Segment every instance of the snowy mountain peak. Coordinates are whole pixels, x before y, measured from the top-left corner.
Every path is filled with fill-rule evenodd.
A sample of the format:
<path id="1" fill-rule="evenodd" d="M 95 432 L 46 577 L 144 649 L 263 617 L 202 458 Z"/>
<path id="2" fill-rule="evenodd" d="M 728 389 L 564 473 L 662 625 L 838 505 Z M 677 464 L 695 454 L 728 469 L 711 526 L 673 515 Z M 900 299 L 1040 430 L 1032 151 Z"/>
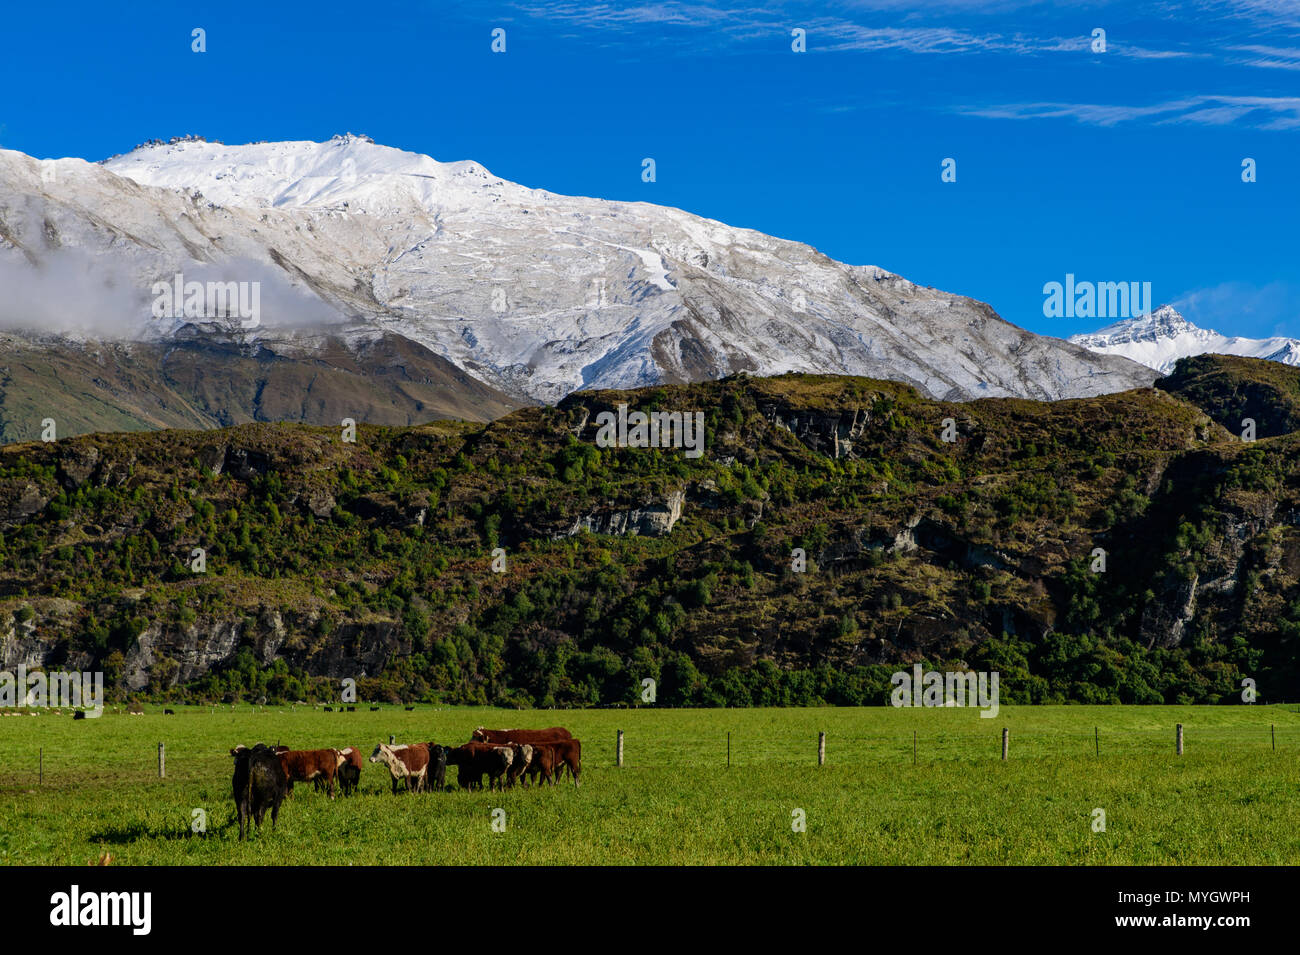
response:
<path id="1" fill-rule="evenodd" d="M 428 209 L 465 201 L 473 194 L 507 185 L 474 161 L 443 163 L 430 157 L 376 144 L 368 137 L 348 133 L 323 142 L 297 141 L 227 145 L 194 138 L 144 144 L 131 152 L 105 161 L 104 168 L 143 185 L 200 192 L 207 200 L 222 206 L 297 208 L 347 208 L 352 211 L 390 212 L 412 205 Z"/>
<path id="2" fill-rule="evenodd" d="M 1157 338 L 1175 337 L 1197 329 L 1171 305 L 1163 304 L 1145 316 L 1139 316 L 1128 321 L 1135 335 L 1150 335 Z"/>
<path id="3" fill-rule="evenodd" d="M 1099 354 L 1119 355 L 1139 362 L 1166 374 L 1171 371 L 1179 358 L 1208 353 L 1228 354 L 1262 358 L 1294 365 L 1300 364 L 1300 340 L 1282 337 L 1258 339 L 1225 336 L 1215 331 L 1200 328 L 1187 320 L 1172 305 L 1164 304 L 1147 315 L 1123 320 L 1092 333 L 1072 336 L 1069 340 Z"/>
<path id="4" fill-rule="evenodd" d="M 1200 329 L 1190 323 L 1171 305 L 1163 304 L 1147 314 L 1121 320 L 1092 333 L 1073 336 L 1071 340 L 1089 347 L 1096 345 L 1112 345 L 1129 342 L 1150 342 L 1177 338 L 1184 335 L 1201 333 Z"/>

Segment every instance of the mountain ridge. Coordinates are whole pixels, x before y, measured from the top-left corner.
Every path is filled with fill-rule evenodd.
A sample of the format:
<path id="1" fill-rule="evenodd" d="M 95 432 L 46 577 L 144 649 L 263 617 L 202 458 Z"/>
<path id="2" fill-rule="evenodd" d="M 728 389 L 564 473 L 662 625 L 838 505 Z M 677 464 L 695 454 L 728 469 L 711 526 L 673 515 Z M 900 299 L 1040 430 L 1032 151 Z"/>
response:
<path id="1" fill-rule="evenodd" d="M 98 165 L 0 152 L 0 252 L 49 272 L 62 257 L 72 258 L 63 271 L 80 276 L 93 264 L 123 300 L 173 276 L 262 280 L 264 319 L 246 338 L 274 344 L 278 354 L 311 351 L 307 325 L 346 342 L 395 334 L 429 350 L 517 403 L 556 402 L 574 390 L 707 380 L 735 373 L 851 373 L 906 381 L 933 396 L 960 400 L 996 394 L 1051 399 L 1103 393 L 1151 384 L 1155 376 L 1139 365 L 1015 328 L 981 302 L 917 285 L 880 268 L 836 263 L 812 247 L 650 204 L 562 196 L 501 181 L 477 162 L 442 163 L 353 136 L 322 142 L 227 146 L 194 139 L 146 146 Z M 143 320 L 139 302 L 121 301 L 123 336 L 166 338 L 178 327 Z M 50 309 L 46 300 L 59 298 L 57 286 L 24 307 L 63 315 L 87 312 L 85 302 Z M 0 313 L 12 327 L 16 305 L 9 303 Z"/>

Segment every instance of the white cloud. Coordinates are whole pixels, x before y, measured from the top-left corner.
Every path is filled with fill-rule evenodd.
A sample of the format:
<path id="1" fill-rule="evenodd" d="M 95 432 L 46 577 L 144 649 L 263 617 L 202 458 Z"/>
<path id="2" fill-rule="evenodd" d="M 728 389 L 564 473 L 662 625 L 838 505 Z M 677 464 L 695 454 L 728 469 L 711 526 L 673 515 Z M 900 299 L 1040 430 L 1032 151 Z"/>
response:
<path id="1" fill-rule="evenodd" d="M 767 38 L 787 36 L 794 25 L 808 30 L 809 52 L 900 51 L 921 54 L 970 53 L 1004 53 L 1027 55 L 1060 52 L 1086 52 L 1090 49 L 1091 36 L 1038 36 L 1021 32 L 1003 33 L 995 30 L 966 28 L 953 24 L 954 15 L 986 23 L 998 15 L 1028 8 L 1069 9 L 1073 15 L 1078 4 L 1045 3 L 1041 0 L 1007 0 L 994 4 L 965 0 L 946 0 L 919 4 L 913 0 L 866 0 L 849 5 L 852 11 L 889 16 L 889 24 L 868 24 L 840 15 L 827 15 L 823 5 L 804 2 L 775 2 L 765 6 L 743 4 L 674 2 L 625 6 L 607 2 L 578 2 L 574 0 L 536 0 L 515 5 L 522 15 L 591 30 L 627 32 L 648 26 L 698 27 L 712 50 Z M 1148 49 L 1116 40 L 1109 45 L 1112 55 L 1149 59 L 1209 55 L 1185 50 Z M 682 38 L 674 33 L 670 42 L 680 43 Z"/>
<path id="2" fill-rule="evenodd" d="M 987 118 L 1014 119 L 1070 118 L 1093 125 L 1110 126 L 1141 119 L 1150 119 L 1160 123 L 1184 123 L 1219 126 L 1246 122 L 1258 128 L 1277 130 L 1300 128 L 1300 97 L 1278 97 L 1203 95 L 1149 105 L 1117 105 L 1052 102 L 1027 103 L 961 108 L 961 113 Z"/>

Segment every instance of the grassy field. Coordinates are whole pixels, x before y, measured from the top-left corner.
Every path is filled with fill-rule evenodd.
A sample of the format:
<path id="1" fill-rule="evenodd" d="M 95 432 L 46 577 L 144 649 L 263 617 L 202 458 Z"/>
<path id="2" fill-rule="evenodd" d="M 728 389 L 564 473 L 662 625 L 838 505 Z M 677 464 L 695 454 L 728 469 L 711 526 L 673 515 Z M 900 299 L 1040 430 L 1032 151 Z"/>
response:
<path id="1" fill-rule="evenodd" d="M 108 852 L 116 865 L 347 864 L 1291 864 L 1300 864 L 1300 706 L 1142 707 L 1004 707 L 995 719 L 980 719 L 977 710 L 924 708 L 538 711 L 427 707 L 346 713 L 245 707 L 181 708 L 172 717 L 151 706 L 143 717 L 108 712 L 98 720 L 74 722 L 66 713 L 0 717 L 0 864 L 85 864 Z M 565 724 L 583 741 L 583 785 L 507 791 L 390 795 L 387 774 L 367 763 L 358 797 L 332 801 L 300 784 L 281 810 L 280 824 L 239 844 L 233 821 L 231 745 L 281 741 L 296 748 L 356 745 L 369 752 L 378 740 L 463 742 L 475 726 L 546 726 Z M 207 812 L 207 835 L 190 833 L 194 809 Z M 625 730 L 625 766 L 614 766 L 615 736 Z M 827 764 L 816 766 L 817 732 L 827 733 Z M 1175 755 L 1175 723 L 1185 724 L 1186 754 Z M 167 777 L 157 778 L 158 741 L 166 742 Z M 1001 728 L 1010 729 L 1010 760 L 1000 760 Z M 494 808 L 506 810 L 506 831 L 492 831 Z M 1093 832 L 1093 809 L 1105 810 L 1105 832 Z M 791 831 L 795 809 L 805 812 L 806 832 Z"/>

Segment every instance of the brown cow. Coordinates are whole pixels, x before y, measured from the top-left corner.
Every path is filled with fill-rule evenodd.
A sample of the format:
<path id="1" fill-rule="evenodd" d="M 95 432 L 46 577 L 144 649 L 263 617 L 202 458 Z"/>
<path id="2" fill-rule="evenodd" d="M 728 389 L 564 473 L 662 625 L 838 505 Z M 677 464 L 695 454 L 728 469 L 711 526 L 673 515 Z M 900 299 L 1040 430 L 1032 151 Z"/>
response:
<path id="1" fill-rule="evenodd" d="M 533 757 L 533 747 L 526 743 L 510 744 L 513 751 L 513 757 L 506 776 L 507 785 L 512 788 L 527 769 Z"/>
<path id="2" fill-rule="evenodd" d="M 383 763 L 389 769 L 392 779 L 392 792 L 396 796 L 399 780 L 404 781 L 408 791 L 420 792 L 425 788 L 429 763 L 429 749 L 427 744 L 404 744 L 391 746 L 380 742 L 369 759 L 373 763 Z"/>
<path id="3" fill-rule="evenodd" d="M 562 726 L 536 730 L 528 729 L 512 729 L 492 730 L 479 727 L 474 730 L 471 737 L 471 742 L 504 743 L 533 743 L 572 739 L 572 734 Z"/>
<path id="4" fill-rule="evenodd" d="M 572 735 L 566 728 L 558 726 L 539 730 L 521 729 L 509 729 L 493 730 L 480 727 L 472 733 L 472 740 L 499 743 L 537 743 L 571 739 Z M 556 764 L 557 778 L 561 775 L 567 764 L 562 761 Z"/>
<path id="5" fill-rule="evenodd" d="M 532 745 L 532 757 L 526 768 L 525 784 L 532 781 L 540 775 L 541 779 L 539 785 L 549 783 L 554 785 L 554 779 L 555 753 L 549 744 L 538 743 Z"/>
<path id="6" fill-rule="evenodd" d="M 328 749 L 297 751 L 287 750 L 276 746 L 276 753 L 285 771 L 291 792 L 293 782 L 308 782 L 319 778 L 324 779 L 329 798 L 334 799 L 334 782 L 337 769 L 345 759 L 337 749 Z"/>
<path id="7" fill-rule="evenodd" d="M 553 764 L 556 780 L 560 777 L 562 768 L 567 766 L 575 782 L 575 788 L 580 787 L 581 757 L 581 747 L 580 740 L 574 739 L 567 739 L 534 744 L 534 762 L 538 759 L 537 750 L 548 750 Z"/>

